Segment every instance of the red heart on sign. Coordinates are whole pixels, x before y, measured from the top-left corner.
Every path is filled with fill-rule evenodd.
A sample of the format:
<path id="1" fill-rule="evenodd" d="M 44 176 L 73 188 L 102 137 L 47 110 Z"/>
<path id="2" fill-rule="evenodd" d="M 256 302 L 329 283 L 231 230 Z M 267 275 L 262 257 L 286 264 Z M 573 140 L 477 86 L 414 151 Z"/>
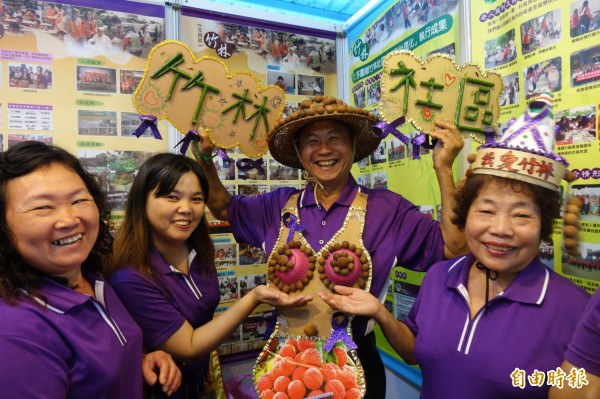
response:
<path id="1" fill-rule="evenodd" d="M 425 120 L 430 120 L 432 116 L 432 112 L 431 109 L 427 108 L 423 108 L 422 110 L 422 114 Z"/>
<path id="2" fill-rule="evenodd" d="M 448 73 L 446 73 L 444 77 L 446 87 L 447 86 L 453 85 L 456 80 L 456 76 L 452 75 L 451 75 Z"/>
<path id="3" fill-rule="evenodd" d="M 148 91 L 144 96 L 144 103 L 145 103 L 151 106 L 154 106 L 159 104 L 159 99 L 158 99 L 153 91 Z"/>
<path id="4" fill-rule="evenodd" d="M 256 140 L 255 143 L 258 148 L 264 148 L 266 147 L 268 143 L 267 140 L 262 139 L 260 140 Z"/>

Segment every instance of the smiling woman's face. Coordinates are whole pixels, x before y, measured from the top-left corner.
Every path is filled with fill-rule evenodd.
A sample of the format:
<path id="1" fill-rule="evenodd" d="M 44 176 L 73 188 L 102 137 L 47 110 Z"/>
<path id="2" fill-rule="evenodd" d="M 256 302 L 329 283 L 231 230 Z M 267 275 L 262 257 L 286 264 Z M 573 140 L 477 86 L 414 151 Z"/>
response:
<path id="1" fill-rule="evenodd" d="M 538 254 L 541 241 L 541 211 L 527 192 L 518 192 L 510 185 L 492 181 L 483 185 L 468 211 L 464 232 L 469 248 L 478 261 L 501 274 L 511 274 L 519 272 L 528 266 Z"/>
<path id="2" fill-rule="evenodd" d="M 179 245 L 184 245 L 201 221 L 204 215 L 205 207 L 204 196 L 197 175 L 190 171 L 181 175 L 172 192 L 162 197 L 155 197 L 156 189 L 147 194 L 146 212 L 151 231 L 151 239 L 161 253 L 167 253 L 168 248 L 172 249 Z"/>
<path id="3" fill-rule="evenodd" d="M 60 163 L 54 163 L 46 167 L 39 168 L 24 176 L 6 182 L 6 196 L 7 200 L 6 215 L 7 224 L 13 238 L 13 245 L 29 265 L 47 274 L 67 277 L 80 272 L 81 265 L 88 257 L 96 241 L 99 231 L 99 212 L 94 200 L 81 178 L 71 169 Z"/>

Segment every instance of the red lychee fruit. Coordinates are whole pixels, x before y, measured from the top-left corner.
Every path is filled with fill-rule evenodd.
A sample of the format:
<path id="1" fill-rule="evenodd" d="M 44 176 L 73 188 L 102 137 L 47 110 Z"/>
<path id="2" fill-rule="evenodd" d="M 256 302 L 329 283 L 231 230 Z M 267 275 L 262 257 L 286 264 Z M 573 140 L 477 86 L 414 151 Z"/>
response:
<path id="1" fill-rule="evenodd" d="M 287 388 L 291 381 L 290 377 L 284 376 L 279 376 L 274 382 L 273 388 L 274 392 L 278 393 L 281 392 L 287 392 Z"/>
<path id="2" fill-rule="evenodd" d="M 268 389 L 272 389 L 273 387 L 274 380 L 271 374 L 269 373 L 264 373 L 264 374 L 260 376 L 259 380 L 257 381 L 256 386 L 259 392 L 261 392 Z"/>
<path id="3" fill-rule="evenodd" d="M 345 399 L 345 391 L 346 391 L 343 385 L 339 380 L 334 379 L 329 381 L 328 381 L 325 386 L 325 392 L 329 392 L 333 393 L 334 397 L 334 399 Z"/>
<path id="4" fill-rule="evenodd" d="M 305 372 L 303 376 L 303 380 L 304 384 L 307 388 L 311 390 L 315 390 L 321 388 L 323 381 L 323 376 L 320 370 L 316 368 L 308 368 Z"/>
<path id="5" fill-rule="evenodd" d="M 304 386 L 303 382 L 298 380 L 294 380 L 289 384 L 288 388 L 287 393 L 290 399 L 301 399 L 305 398 L 306 391 L 306 387 Z"/>

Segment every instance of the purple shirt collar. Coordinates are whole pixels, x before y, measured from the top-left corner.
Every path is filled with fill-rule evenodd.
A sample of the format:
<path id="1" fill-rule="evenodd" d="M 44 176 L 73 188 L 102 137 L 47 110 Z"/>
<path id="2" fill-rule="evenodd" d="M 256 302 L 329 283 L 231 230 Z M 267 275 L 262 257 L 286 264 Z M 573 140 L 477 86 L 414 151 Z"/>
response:
<path id="1" fill-rule="evenodd" d="M 171 265 L 168 262 L 151 242 L 149 245 L 149 257 L 152 259 L 160 259 L 160 262 L 152 262 L 152 266 L 157 274 L 166 275 L 175 272 L 171 269 Z M 188 265 L 191 265 L 197 253 L 194 249 L 191 249 L 188 258 Z"/>
<path id="2" fill-rule="evenodd" d="M 502 298 L 517 302 L 536 305 L 540 305 L 545 297 L 549 280 L 550 274 L 545 265 L 536 257 L 532 263 L 520 272 L 502 295 Z M 474 256 L 470 253 L 463 258 L 459 263 L 449 269 L 446 281 L 446 287 L 451 288 L 458 289 L 460 285 L 467 287 L 468 276 L 470 267 L 475 260 Z"/>
<path id="3" fill-rule="evenodd" d="M 66 313 L 76 306 L 79 306 L 92 299 L 91 297 L 66 287 L 60 283 L 48 278 L 43 278 L 41 293 L 46 299 L 47 303 L 51 310 L 58 311 Z M 96 291 L 96 281 L 99 281 L 102 285 L 105 283 L 99 276 L 94 273 L 84 273 L 84 275 L 91 285 L 93 290 Z"/>
<path id="4" fill-rule="evenodd" d="M 348 181 L 339 197 L 336 199 L 335 204 L 342 206 L 350 207 L 352 204 L 357 192 L 359 191 L 359 186 L 356 181 L 351 174 Z M 313 182 L 309 182 L 306 187 L 303 191 L 300 198 L 300 208 L 310 206 L 317 206 L 315 199 L 314 194 L 314 187 Z"/>

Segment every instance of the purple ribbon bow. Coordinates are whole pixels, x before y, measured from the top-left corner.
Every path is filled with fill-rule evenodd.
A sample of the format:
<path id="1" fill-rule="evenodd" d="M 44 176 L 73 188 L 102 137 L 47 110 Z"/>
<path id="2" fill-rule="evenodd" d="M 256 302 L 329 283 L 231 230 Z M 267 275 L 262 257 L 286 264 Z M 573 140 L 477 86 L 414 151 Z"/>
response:
<path id="1" fill-rule="evenodd" d="M 403 125 L 406 120 L 404 116 L 402 116 L 390 123 L 382 121 L 374 125 L 373 130 L 373 134 L 378 137 L 384 139 L 387 135 L 391 134 L 397 138 L 406 145 L 410 142 L 413 146 L 413 159 L 419 160 L 421 147 L 426 143 L 427 137 L 425 134 L 419 134 L 411 140 L 409 137 L 397 130 L 397 127 Z"/>
<path id="2" fill-rule="evenodd" d="M 399 139 L 404 143 L 407 144 L 409 140 L 408 137 L 403 134 L 396 129 L 399 126 L 404 124 L 406 120 L 404 116 L 402 116 L 390 123 L 383 121 L 379 122 L 373 126 L 373 134 L 377 137 L 384 139 L 387 135 L 392 134 Z"/>
<path id="3" fill-rule="evenodd" d="M 246 172 L 252 169 L 257 169 L 258 172 L 263 175 L 267 175 L 263 167 L 262 166 L 264 162 L 262 158 L 256 159 L 258 160 L 253 160 L 249 158 L 242 158 L 237 161 L 236 164 L 239 170 Z"/>
<path id="4" fill-rule="evenodd" d="M 178 142 L 175 146 L 176 147 L 180 145 L 181 145 L 180 149 L 180 153 L 183 155 L 187 154 L 186 153 L 188 148 L 192 141 L 196 140 L 197 141 L 199 140 L 199 136 L 197 131 L 192 129 L 185 135 L 183 139 Z"/>
<path id="5" fill-rule="evenodd" d="M 278 317 L 278 313 L 276 309 L 274 307 L 271 313 L 271 315 L 267 317 L 267 324 L 263 338 L 266 342 L 272 334 L 275 328 L 277 321 Z"/>
<path id="6" fill-rule="evenodd" d="M 289 243 L 293 238 L 295 231 L 302 232 L 306 229 L 305 228 L 304 226 L 298 222 L 298 218 L 294 215 L 288 212 L 288 213 L 284 214 L 283 218 L 284 224 L 286 227 L 290 229 L 289 232 L 286 242 L 287 243 Z"/>
<path id="7" fill-rule="evenodd" d="M 333 348 L 337 342 L 341 341 L 350 349 L 356 349 L 357 346 L 352 339 L 347 333 L 347 328 L 349 320 L 348 316 L 343 315 L 343 319 L 341 323 L 337 322 L 337 317 L 341 314 L 335 313 L 332 320 L 333 332 L 327 340 L 323 348 L 329 353 Z"/>
<path id="8" fill-rule="evenodd" d="M 144 134 L 147 129 L 150 128 L 153 134 L 155 139 L 163 140 L 156 124 L 157 118 L 152 115 L 139 115 L 138 118 L 142 121 L 141 123 L 132 134 L 139 138 L 143 134 Z"/>

